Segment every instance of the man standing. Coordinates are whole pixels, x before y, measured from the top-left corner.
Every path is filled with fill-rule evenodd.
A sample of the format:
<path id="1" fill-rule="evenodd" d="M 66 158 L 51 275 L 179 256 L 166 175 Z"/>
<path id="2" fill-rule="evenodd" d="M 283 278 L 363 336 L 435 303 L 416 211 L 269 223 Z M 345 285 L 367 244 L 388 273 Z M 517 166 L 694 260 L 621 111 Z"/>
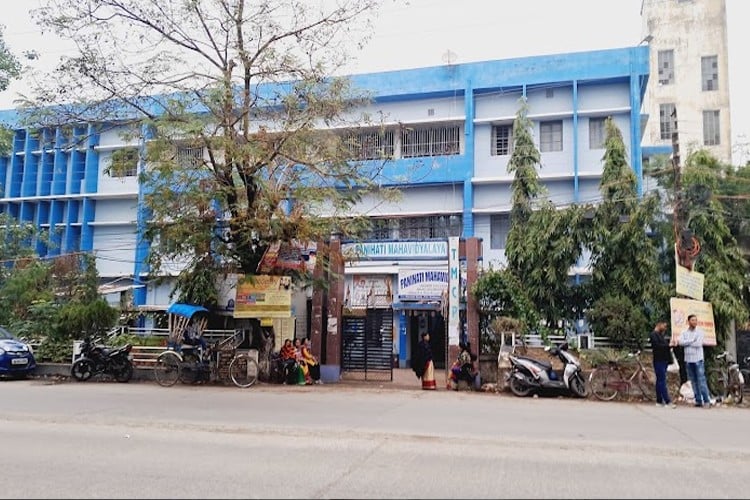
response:
<path id="1" fill-rule="evenodd" d="M 679 345 L 684 346 L 684 356 L 688 374 L 693 389 L 695 400 L 695 406 L 709 408 L 711 404 L 710 396 L 705 375 L 703 345 L 704 337 L 704 333 L 701 329 L 697 327 L 698 322 L 696 314 L 690 314 L 688 317 L 688 328 L 681 333 L 678 341 Z"/>
<path id="2" fill-rule="evenodd" d="M 667 389 L 667 366 L 671 360 L 669 342 L 665 336 L 667 325 L 667 321 L 658 321 L 649 336 L 652 349 L 654 370 L 656 377 L 656 394 L 657 406 L 676 408 L 676 405 L 672 402 Z"/>

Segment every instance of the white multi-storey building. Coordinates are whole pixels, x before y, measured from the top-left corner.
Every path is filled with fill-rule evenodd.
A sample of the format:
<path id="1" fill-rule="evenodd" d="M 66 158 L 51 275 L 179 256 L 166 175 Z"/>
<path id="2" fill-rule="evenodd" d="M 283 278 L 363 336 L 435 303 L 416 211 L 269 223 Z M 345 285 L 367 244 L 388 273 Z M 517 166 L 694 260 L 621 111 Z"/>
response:
<path id="1" fill-rule="evenodd" d="M 671 152 L 673 131 L 675 126 L 673 113 L 676 113 L 680 152 L 683 156 L 693 150 L 705 148 L 722 161 L 732 163 L 728 64 L 728 50 L 725 0 L 642 0 L 643 35 L 650 48 L 650 77 L 643 109 L 651 116 L 646 126 L 643 146 L 657 147 L 656 151 Z"/>

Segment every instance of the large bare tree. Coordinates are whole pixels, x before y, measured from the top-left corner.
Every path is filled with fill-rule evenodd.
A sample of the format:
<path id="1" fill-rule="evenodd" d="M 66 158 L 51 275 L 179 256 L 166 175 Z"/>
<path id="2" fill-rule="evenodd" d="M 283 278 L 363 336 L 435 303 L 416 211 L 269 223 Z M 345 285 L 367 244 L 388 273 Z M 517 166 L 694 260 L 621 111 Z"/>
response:
<path id="1" fill-rule="evenodd" d="M 46 78 L 29 101 L 29 118 L 38 126 L 78 123 L 97 123 L 100 130 L 113 125 L 146 142 L 145 151 L 125 150 L 113 156 L 111 169 L 123 168 L 140 153 L 147 161 L 140 178 L 146 189 L 145 204 L 149 211 L 148 240 L 162 242 L 151 246 L 149 262 L 155 275 L 165 263 L 181 258 L 190 259 L 177 284 L 182 299 L 208 303 L 213 302 L 212 275 L 227 269 L 253 274 L 269 244 L 326 240 L 333 230 L 347 234 L 362 229 L 365 220 L 352 216 L 352 206 L 370 193 L 384 194 L 375 181 L 383 162 L 353 162 L 357 134 L 351 130 L 369 122 L 360 111 L 369 97 L 345 78 L 333 77 L 366 39 L 379 4 L 378 0 L 49 0 L 36 14 L 39 24 L 76 44 L 79 53 L 62 58 L 53 78 Z"/>

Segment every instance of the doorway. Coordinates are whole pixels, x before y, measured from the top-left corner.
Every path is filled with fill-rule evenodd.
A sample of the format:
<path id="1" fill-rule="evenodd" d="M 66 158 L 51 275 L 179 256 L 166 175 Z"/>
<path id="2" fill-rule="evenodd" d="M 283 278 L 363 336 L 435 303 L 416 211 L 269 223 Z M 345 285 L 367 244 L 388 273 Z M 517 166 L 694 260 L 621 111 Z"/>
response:
<path id="1" fill-rule="evenodd" d="M 446 327 L 445 322 L 441 313 L 437 311 L 408 310 L 408 329 L 407 333 L 409 340 L 410 353 L 416 352 L 417 346 L 421 338 L 421 333 L 427 330 L 430 334 L 430 345 L 432 350 L 435 369 L 445 369 L 446 365 Z M 408 366 L 412 366 L 410 357 Z"/>

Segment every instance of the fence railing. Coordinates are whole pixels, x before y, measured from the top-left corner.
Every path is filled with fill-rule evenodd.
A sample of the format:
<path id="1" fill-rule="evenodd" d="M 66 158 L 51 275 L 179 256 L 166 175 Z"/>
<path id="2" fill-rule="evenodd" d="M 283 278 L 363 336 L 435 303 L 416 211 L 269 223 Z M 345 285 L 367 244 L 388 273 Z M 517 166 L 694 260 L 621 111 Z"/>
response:
<path id="1" fill-rule="evenodd" d="M 573 347 L 581 349 L 609 348 L 615 346 L 608 337 L 589 335 L 591 334 L 582 334 L 568 337 L 561 335 L 547 335 L 547 343 L 560 344 L 567 341 Z M 514 332 L 500 333 L 501 345 L 513 347 L 521 343 L 520 335 Z M 526 345 L 530 347 L 542 347 L 546 344 L 544 338 L 538 334 L 526 334 L 523 338 Z"/>

